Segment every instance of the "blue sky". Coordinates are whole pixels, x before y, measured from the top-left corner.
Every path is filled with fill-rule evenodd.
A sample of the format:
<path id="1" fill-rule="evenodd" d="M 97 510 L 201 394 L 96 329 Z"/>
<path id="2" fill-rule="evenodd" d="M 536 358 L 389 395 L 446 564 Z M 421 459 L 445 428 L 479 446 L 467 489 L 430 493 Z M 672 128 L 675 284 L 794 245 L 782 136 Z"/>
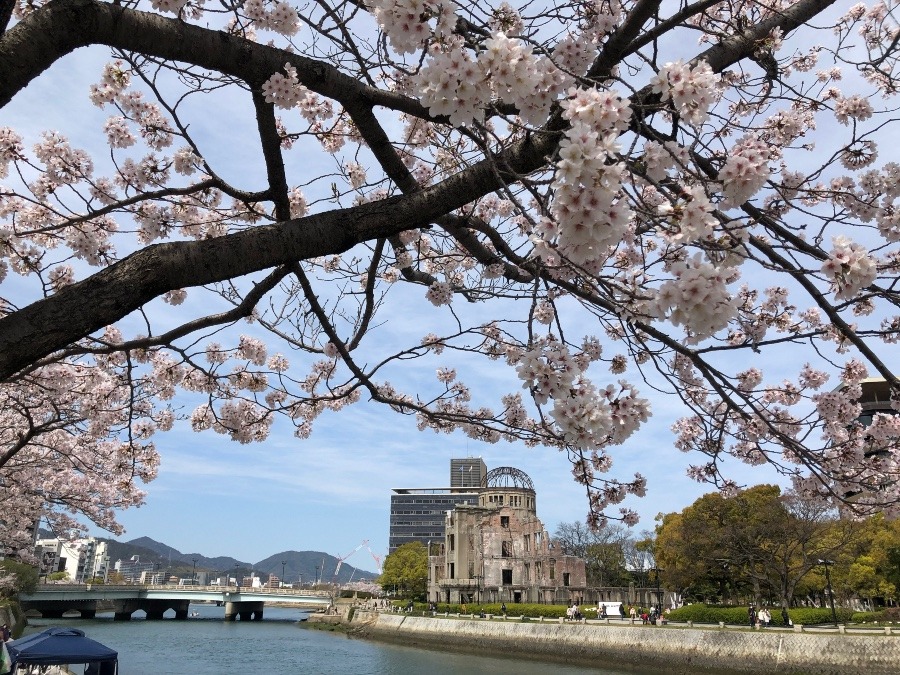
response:
<path id="1" fill-rule="evenodd" d="M 507 443 L 491 445 L 468 440 L 461 434 L 444 435 L 417 431 L 415 420 L 366 402 L 337 413 L 326 413 L 317 421 L 311 438 L 299 441 L 285 420 L 277 420 L 267 443 L 241 446 L 211 432 L 196 434 L 184 423 L 155 439 L 162 459 L 159 478 L 148 486 L 145 506 L 121 513 L 125 540 L 146 535 L 188 553 L 197 552 L 207 556 L 229 555 L 251 563 L 283 550 L 320 550 L 342 557 L 366 540 L 377 555 L 387 551 L 390 488 L 446 485 L 451 457 L 481 456 L 489 468 L 512 465 L 526 472 L 535 483 L 539 516 L 551 532 L 559 522 L 583 520 L 587 509 L 584 494 L 571 479 L 569 461 L 555 451 Z M 15 127 L 31 146 L 43 129 L 60 129 L 78 146 L 95 149 L 108 113 L 93 107 L 87 99 L 88 85 L 96 81 L 108 56 L 103 49 L 82 50 L 52 67 L 0 113 L 0 125 Z M 651 400 L 654 417 L 621 448 L 613 449 L 613 475 L 627 480 L 637 471 L 648 477 L 648 497 L 623 503 L 642 515 L 636 530 L 652 529 L 657 513 L 677 511 L 711 489 L 685 477 L 686 464 L 699 461 L 674 450 L 670 425 L 684 412 L 675 397 L 655 393 L 628 372 L 643 396 Z M 222 97 L 216 104 L 217 114 L 208 117 L 200 137 L 209 156 L 238 174 L 257 170 L 260 164 L 246 100 Z M 466 364 L 476 381 L 460 376 L 473 388 L 477 384 L 491 402 L 518 386 L 511 370 L 499 362 L 480 361 L 476 371 Z M 434 329 L 418 315 L 405 312 L 402 304 L 385 315 L 379 338 L 386 345 L 399 335 L 408 342 Z M 790 373 L 798 364 L 798 353 L 787 348 L 765 362 L 767 381 L 779 381 L 779 372 Z M 778 480 L 771 469 L 735 466 L 733 476 L 745 485 Z M 409 384 L 419 380 L 433 383 L 434 367 L 455 362 L 428 361 L 418 370 L 395 374 Z M 288 169 L 332 170 L 328 163 L 308 165 L 308 155 L 290 154 Z M 372 570 L 374 563 L 363 548 L 348 562 Z M 12 277 L 4 284 L 4 295 L 21 282 Z M 99 173 L 104 173 L 102 152 L 95 156 Z M 203 300 L 189 293 L 189 305 Z M 164 323 L 170 318 L 159 312 L 156 317 Z"/>

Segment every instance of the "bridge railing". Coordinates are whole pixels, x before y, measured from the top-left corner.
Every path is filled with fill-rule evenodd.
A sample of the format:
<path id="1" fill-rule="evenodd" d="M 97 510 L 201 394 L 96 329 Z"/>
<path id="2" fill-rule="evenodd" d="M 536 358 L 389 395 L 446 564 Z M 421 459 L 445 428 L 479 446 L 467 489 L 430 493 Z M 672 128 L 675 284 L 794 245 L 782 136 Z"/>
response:
<path id="1" fill-rule="evenodd" d="M 239 592 L 294 596 L 313 596 L 327 598 L 332 596 L 332 592 L 321 590 L 284 588 L 235 586 L 211 585 L 144 584 L 42 584 L 37 587 L 35 592 L 39 594 L 42 590 L 48 592 L 71 592 L 88 591 L 93 589 L 116 590 L 122 590 L 127 591 L 139 589 L 184 592 L 198 591 L 224 593 L 229 592 Z"/>

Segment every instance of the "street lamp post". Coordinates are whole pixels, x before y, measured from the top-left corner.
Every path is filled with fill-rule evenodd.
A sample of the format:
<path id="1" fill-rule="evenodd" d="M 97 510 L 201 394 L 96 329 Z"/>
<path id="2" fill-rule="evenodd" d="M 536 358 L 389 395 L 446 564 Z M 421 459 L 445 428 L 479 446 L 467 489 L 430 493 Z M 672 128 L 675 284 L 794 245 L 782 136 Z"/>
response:
<path id="1" fill-rule="evenodd" d="M 282 567 L 282 571 L 281 584 L 282 588 L 284 586 L 285 576 L 285 571 L 286 561 L 281 561 Z"/>
<path id="2" fill-rule="evenodd" d="M 191 586 L 196 585 L 196 573 L 195 575 L 197 558 L 192 558 L 193 564 L 192 571 Z"/>
<path id="3" fill-rule="evenodd" d="M 824 565 L 826 577 L 827 591 L 829 596 L 833 619 L 836 627 L 838 623 L 836 614 L 833 591 L 830 578 L 829 566 L 834 564 L 834 561 L 826 559 L 819 559 L 818 564 Z"/>
<path id="4" fill-rule="evenodd" d="M 657 602 L 657 608 L 660 613 L 662 612 L 662 595 L 660 581 L 660 575 L 663 570 L 657 567 L 653 567 L 648 570 L 655 573 L 656 580 Z"/>

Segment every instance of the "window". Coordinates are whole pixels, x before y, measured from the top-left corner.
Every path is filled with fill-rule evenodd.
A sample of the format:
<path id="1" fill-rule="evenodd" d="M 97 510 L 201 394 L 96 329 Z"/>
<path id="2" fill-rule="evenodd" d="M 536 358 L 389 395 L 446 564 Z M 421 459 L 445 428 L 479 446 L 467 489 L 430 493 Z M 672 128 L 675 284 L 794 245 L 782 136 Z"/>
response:
<path id="1" fill-rule="evenodd" d="M 563 574 L 563 585 L 565 586 L 569 586 L 570 584 L 570 573 L 566 572 L 564 573 Z"/>
<path id="2" fill-rule="evenodd" d="M 512 557 L 512 541 L 501 541 L 501 557 Z"/>
<path id="3" fill-rule="evenodd" d="M 502 583 L 505 585 L 510 585 L 513 583 L 512 574 L 512 569 L 502 569 Z"/>
<path id="4" fill-rule="evenodd" d="M 542 532 L 535 532 L 534 535 L 535 550 L 540 550 L 542 542 Z"/>
<path id="5" fill-rule="evenodd" d="M 523 543 L 524 551 L 530 551 L 530 544 L 531 536 L 530 534 L 526 534 L 523 538 Z"/>
<path id="6" fill-rule="evenodd" d="M 529 563 L 525 563 L 523 572 L 524 582 L 528 583 L 529 581 L 530 583 L 530 571 L 531 567 Z"/>
<path id="7" fill-rule="evenodd" d="M 455 579 L 455 563 L 449 563 L 449 575 L 448 575 L 450 579 Z"/>
<path id="8" fill-rule="evenodd" d="M 535 564 L 535 575 L 536 581 L 540 582 L 543 577 L 542 562 L 538 560 Z"/>
<path id="9" fill-rule="evenodd" d="M 549 563 L 549 578 L 552 582 L 556 577 L 555 560 L 550 558 Z"/>
<path id="10" fill-rule="evenodd" d="M 505 528 L 509 528 L 509 516 L 502 516 L 501 515 L 500 520 L 501 527 Z"/>
<path id="11" fill-rule="evenodd" d="M 448 546 L 450 552 L 455 551 L 455 536 L 454 534 L 450 534 L 449 536 L 448 534 Z"/>

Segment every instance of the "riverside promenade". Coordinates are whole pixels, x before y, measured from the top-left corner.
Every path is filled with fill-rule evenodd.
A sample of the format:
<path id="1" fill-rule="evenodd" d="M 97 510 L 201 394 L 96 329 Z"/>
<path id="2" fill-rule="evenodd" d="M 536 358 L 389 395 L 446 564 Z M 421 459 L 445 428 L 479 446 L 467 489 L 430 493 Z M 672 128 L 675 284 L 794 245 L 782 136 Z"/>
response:
<path id="1" fill-rule="evenodd" d="M 707 673 L 719 675 L 758 672 L 803 675 L 897 675 L 900 671 L 900 636 L 874 633 L 856 634 L 817 630 L 754 630 L 736 627 L 689 627 L 685 625 L 647 626 L 616 622 L 559 623 L 555 620 L 521 622 L 518 618 L 488 620 L 468 617 L 421 616 L 399 613 L 379 613 L 356 609 L 350 625 L 362 636 L 406 645 L 533 657 L 553 661 L 616 669 L 656 670 L 674 675 Z"/>

